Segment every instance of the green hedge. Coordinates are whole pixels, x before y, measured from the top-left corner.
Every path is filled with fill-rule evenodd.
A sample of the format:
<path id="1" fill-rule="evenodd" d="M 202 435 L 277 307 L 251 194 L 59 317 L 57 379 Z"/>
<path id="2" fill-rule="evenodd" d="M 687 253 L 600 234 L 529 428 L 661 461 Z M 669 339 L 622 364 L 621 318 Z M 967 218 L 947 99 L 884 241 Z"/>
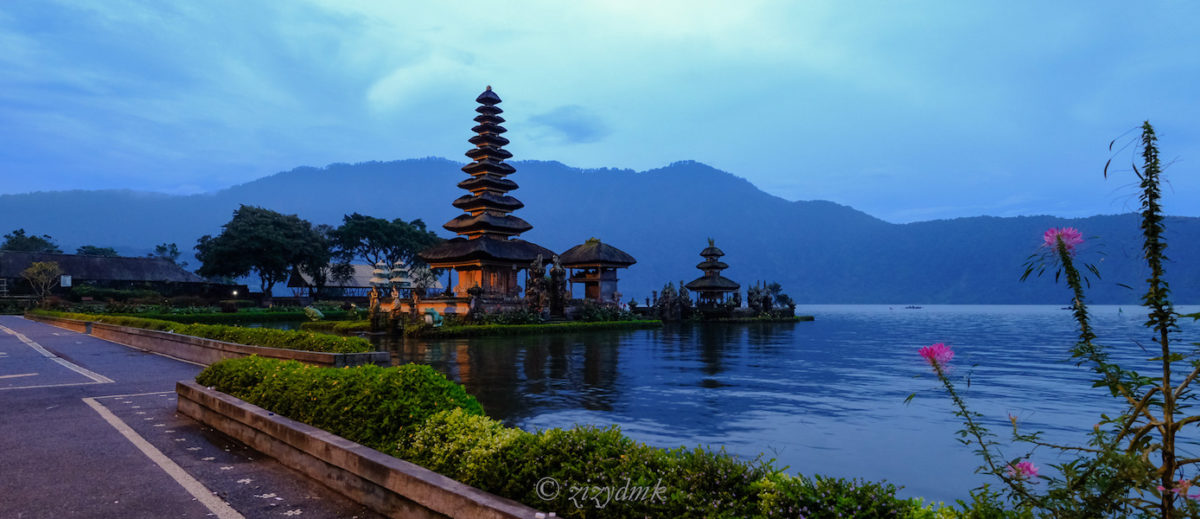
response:
<path id="1" fill-rule="evenodd" d="M 233 326 L 204 324 L 184 324 L 177 322 L 126 316 L 88 314 L 34 310 L 32 314 L 70 319 L 100 322 L 122 326 L 172 332 L 180 334 L 240 344 L 295 350 L 335 353 L 357 353 L 374 351 L 373 346 L 364 339 L 356 337 L 345 337 L 299 331 L 291 331 L 263 328 L 245 328 Z"/>
<path id="2" fill-rule="evenodd" d="M 281 361 L 253 356 L 217 362 L 205 369 L 195 380 L 200 383 L 287 417 L 312 425 L 364 445 L 385 447 L 405 442 L 427 418 L 442 410 L 459 409 L 471 414 L 483 415 L 482 408 L 472 395 L 428 366 L 412 364 L 387 368 L 371 365 L 348 368 L 322 368 L 291 361 Z"/>
<path id="3" fill-rule="evenodd" d="M 660 320 L 630 320 L 628 321 L 610 321 L 588 322 L 577 321 L 535 324 L 493 324 L 471 325 L 449 325 L 436 328 L 424 323 L 406 327 L 405 335 L 427 338 L 453 338 L 500 335 L 510 335 L 577 332 L 607 329 L 638 328 L 657 328 L 663 326 Z"/>
<path id="4" fill-rule="evenodd" d="M 461 388 L 427 366 L 324 368 L 251 357 L 217 362 L 200 374 L 196 381 L 265 408 L 423 466 L 470 485 L 566 517 L 879 517 L 948 517 L 954 514 L 949 508 L 924 505 L 918 500 L 897 499 L 893 485 L 832 478 L 789 476 L 762 460 L 742 461 L 723 452 L 698 448 L 666 450 L 648 446 L 624 436 L 617 427 L 602 428 L 583 426 L 528 433 L 484 416 L 478 402 Z M 570 485 L 591 486 L 661 488 L 660 499 L 627 500 L 606 502 L 603 507 L 569 491 Z M 550 476 L 563 485 L 550 500 L 538 495 L 538 482 Z"/>
<path id="5" fill-rule="evenodd" d="M 716 319 L 718 322 L 729 323 L 760 323 L 783 322 L 810 322 L 815 320 L 814 316 L 803 315 L 799 316 L 794 316 L 776 317 L 760 315 L 753 317 L 737 317 Z"/>
<path id="6" fill-rule="evenodd" d="M 485 324 L 447 325 L 436 328 L 423 322 L 406 326 L 404 332 L 406 336 L 434 339 L 510 335 L 577 332 L 608 329 L 637 328 L 657 328 L 662 326 L 662 322 L 654 320 L 583 322 L 579 321 L 533 324 Z M 370 331 L 370 320 L 358 320 L 356 321 L 322 321 L 302 323 L 300 329 L 307 330 L 349 334 L 350 333 Z"/>
<path id="7" fill-rule="evenodd" d="M 206 324 L 235 324 L 292 321 L 308 321 L 307 315 L 302 311 L 273 311 L 249 312 L 244 310 L 236 313 L 154 313 L 116 314 L 149 319 L 164 320 L 189 324 L 193 323 Z M 349 311 L 337 310 L 335 311 L 323 311 L 325 319 L 332 320 L 344 319 L 350 315 Z"/>
<path id="8" fill-rule="evenodd" d="M 347 321 L 317 321 L 301 323 L 300 328 L 303 330 L 329 332 L 347 334 L 358 332 L 370 331 L 370 320 L 349 320 Z"/>

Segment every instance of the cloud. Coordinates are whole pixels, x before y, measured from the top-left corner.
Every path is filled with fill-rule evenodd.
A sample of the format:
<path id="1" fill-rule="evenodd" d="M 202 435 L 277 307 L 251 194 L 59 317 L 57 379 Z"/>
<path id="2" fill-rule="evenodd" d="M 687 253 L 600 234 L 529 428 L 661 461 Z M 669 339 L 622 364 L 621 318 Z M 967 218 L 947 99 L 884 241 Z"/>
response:
<path id="1" fill-rule="evenodd" d="M 578 144 L 598 142 L 611 134 L 611 130 L 600 117 L 580 105 L 563 105 L 546 112 L 530 117 L 529 121 L 534 126 L 531 130 L 532 135 L 535 139 L 544 140 L 567 144 Z"/>

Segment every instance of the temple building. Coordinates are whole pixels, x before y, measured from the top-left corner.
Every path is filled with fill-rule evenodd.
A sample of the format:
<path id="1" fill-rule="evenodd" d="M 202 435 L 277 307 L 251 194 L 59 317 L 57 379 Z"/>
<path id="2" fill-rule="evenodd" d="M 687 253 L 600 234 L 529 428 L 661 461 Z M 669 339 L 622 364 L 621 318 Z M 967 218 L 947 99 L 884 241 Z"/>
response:
<path id="1" fill-rule="evenodd" d="M 617 288 L 617 268 L 627 268 L 637 262 L 632 256 L 595 238 L 591 238 L 583 244 L 573 247 L 560 256 L 561 265 L 571 270 L 569 278 L 570 284 L 584 284 L 583 298 L 603 303 L 619 303 Z"/>
<path id="2" fill-rule="evenodd" d="M 725 303 L 729 293 L 737 291 L 741 288 L 739 284 L 720 275 L 721 271 L 728 268 L 727 264 L 717 259 L 725 254 L 714 245 L 713 239 L 709 238 L 707 247 L 700 254 L 705 260 L 696 266 L 705 273 L 702 276 L 686 284 L 687 289 L 697 294 L 697 301 L 699 309 L 712 308 Z"/>
<path id="3" fill-rule="evenodd" d="M 490 86 L 475 100 L 481 105 L 475 109 L 479 115 L 473 119 L 479 124 L 471 129 L 477 134 L 468 141 L 476 146 L 465 154 L 474 161 L 461 169 L 471 177 L 456 185 L 470 192 L 453 202 L 452 206 L 465 211 L 442 226 L 460 236 L 420 252 L 419 256 L 433 268 L 451 269 L 458 281 L 447 284 L 453 287 L 451 300 L 442 301 L 444 312 L 464 312 L 470 289 L 481 301 L 501 304 L 515 303 L 522 297 L 519 275 L 539 257 L 548 264 L 555 254 L 548 249 L 518 238 L 520 234 L 533 228 L 531 224 L 510 213 L 524 206 L 521 202 L 507 193 L 518 188 L 517 184 L 506 177 L 515 172 L 515 168 L 503 161 L 513 156 L 502 147 L 510 142 L 500 134 L 505 133 L 501 109 L 496 106 L 502 101 Z"/>

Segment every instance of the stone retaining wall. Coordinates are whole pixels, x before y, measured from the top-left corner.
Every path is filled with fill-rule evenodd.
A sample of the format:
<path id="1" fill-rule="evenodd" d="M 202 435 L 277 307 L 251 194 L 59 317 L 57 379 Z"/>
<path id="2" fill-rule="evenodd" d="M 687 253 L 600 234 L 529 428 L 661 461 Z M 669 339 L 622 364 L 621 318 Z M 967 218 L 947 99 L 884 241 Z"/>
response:
<path id="1" fill-rule="evenodd" d="M 230 436 L 372 509 L 391 517 L 436 518 L 534 518 L 537 511 L 514 501 L 491 494 L 316 428 L 275 414 L 231 396 L 204 387 L 190 381 L 180 381 L 177 386 L 179 412 Z"/>
<path id="2" fill-rule="evenodd" d="M 256 355 L 262 357 L 285 360 L 293 360 L 316 365 L 337 367 L 369 364 L 390 365 L 390 355 L 386 352 L 348 353 L 327 353 L 244 345 L 160 331 L 114 325 L 105 323 L 76 320 L 29 314 L 26 318 L 128 346 L 206 365 L 228 358 Z"/>

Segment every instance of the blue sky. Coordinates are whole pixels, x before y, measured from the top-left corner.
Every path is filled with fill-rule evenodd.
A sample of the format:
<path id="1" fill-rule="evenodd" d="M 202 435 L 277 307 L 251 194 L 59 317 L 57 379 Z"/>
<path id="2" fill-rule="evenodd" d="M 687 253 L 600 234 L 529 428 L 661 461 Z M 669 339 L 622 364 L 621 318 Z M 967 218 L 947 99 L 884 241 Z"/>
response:
<path id="1" fill-rule="evenodd" d="M 464 161 L 475 96 L 489 83 L 501 95 L 515 159 L 556 160 L 572 166 L 652 169 L 679 160 L 697 160 L 746 178 L 764 190 L 790 200 L 827 199 L 897 222 L 980 215 L 1048 214 L 1077 216 L 1133 210 L 1137 204 L 1128 151 L 1116 156 L 1117 175 L 1101 176 L 1109 142 L 1148 119 L 1158 128 L 1163 157 L 1169 161 L 1168 211 L 1200 217 L 1200 30 L 1200 4 L 1189 2 L 802 2 L 606 1 L 584 2 L 146 1 L 71 2 L 4 0 L 0 13 L 0 193 L 69 189 L 126 188 L 178 193 L 211 191 L 303 165 L 440 156 Z"/>

